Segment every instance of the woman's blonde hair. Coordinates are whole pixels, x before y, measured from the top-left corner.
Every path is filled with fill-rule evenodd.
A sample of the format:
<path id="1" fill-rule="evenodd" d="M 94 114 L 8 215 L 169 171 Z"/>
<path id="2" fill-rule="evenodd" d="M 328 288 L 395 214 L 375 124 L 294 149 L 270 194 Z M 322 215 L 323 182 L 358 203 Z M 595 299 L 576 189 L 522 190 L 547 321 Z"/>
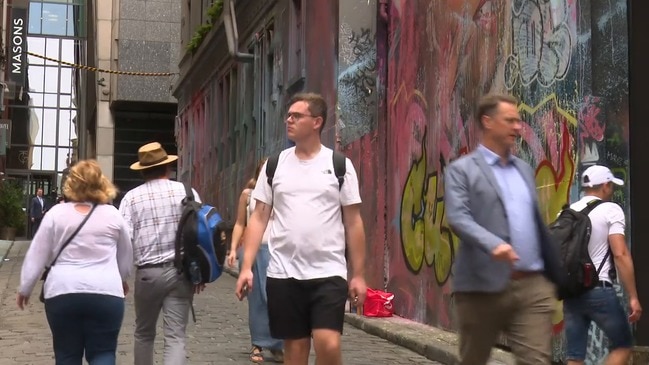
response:
<path id="1" fill-rule="evenodd" d="M 64 185 L 63 190 L 64 195 L 70 200 L 76 202 L 91 202 L 99 204 L 106 204 L 113 200 L 117 194 L 117 189 L 106 177 L 102 172 L 98 163 L 94 160 L 81 160 L 72 167 Z"/>

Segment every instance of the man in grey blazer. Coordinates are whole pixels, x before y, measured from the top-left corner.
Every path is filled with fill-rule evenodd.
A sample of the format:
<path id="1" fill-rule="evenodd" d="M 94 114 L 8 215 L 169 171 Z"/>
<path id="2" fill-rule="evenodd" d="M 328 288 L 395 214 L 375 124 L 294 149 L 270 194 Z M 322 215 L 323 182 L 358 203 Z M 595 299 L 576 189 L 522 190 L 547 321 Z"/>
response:
<path id="1" fill-rule="evenodd" d="M 491 94 L 481 98 L 476 116 L 482 133 L 481 142 L 475 151 L 451 163 L 445 172 L 445 200 L 448 223 L 461 240 L 454 267 L 453 294 L 460 338 L 460 365 L 485 365 L 500 333 L 504 331 L 519 365 L 545 365 L 551 363 L 551 350 L 552 316 L 555 309 L 555 285 L 561 281 L 557 249 L 549 236 L 539 211 L 533 169 L 510 152 L 520 134 L 522 123 L 517 108 L 518 101 L 511 96 Z"/>

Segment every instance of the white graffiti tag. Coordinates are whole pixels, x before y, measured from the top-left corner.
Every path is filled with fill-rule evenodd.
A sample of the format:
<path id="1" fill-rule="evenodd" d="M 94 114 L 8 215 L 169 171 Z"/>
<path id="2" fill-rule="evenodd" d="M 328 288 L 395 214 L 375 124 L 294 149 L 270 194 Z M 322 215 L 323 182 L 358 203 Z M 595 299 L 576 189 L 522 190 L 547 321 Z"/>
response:
<path id="1" fill-rule="evenodd" d="M 512 5 L 512 52 L 507 58 L 505 74 L 506 87 L 511 90 L 519 79 L 523 86 L 528 86 L 537 79 L 541 86 L 549 87 L 557 80 L 562 80 L 566 75 L 570 64 L 572 48 L 572 38 L 569 26 L 569 10 L 565 0 L 513 0 Z"/>

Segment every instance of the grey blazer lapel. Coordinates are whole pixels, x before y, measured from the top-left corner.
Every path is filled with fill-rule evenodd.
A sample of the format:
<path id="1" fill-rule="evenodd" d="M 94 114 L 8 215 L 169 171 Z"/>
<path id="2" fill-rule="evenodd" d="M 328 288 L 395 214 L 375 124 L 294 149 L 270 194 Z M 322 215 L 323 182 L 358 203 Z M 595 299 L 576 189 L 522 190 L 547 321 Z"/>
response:
<path id="1" fill-rule="evenodd" d="M 489 166 L 484 158 L 477 149 L 473 154 L 473 159 L 481 170 L 483 174 L 487 179 L 487 180 L 492 186 L 495 190 L 500 200 L 504 202 L 503 196 L 500 187 L 491 167 Z"/>

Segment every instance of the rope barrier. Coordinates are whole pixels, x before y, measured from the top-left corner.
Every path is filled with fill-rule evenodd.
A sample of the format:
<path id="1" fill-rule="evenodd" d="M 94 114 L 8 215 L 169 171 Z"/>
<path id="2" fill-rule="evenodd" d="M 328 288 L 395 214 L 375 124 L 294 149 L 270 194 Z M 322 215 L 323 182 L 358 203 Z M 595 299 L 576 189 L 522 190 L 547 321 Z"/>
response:
<path id="1" fill-rule="evenodd" d="M 55 59 L 41 55 L 30 52 L 27 52 L 27 54 L 32 56 L 50 61 L 55 62 L 73 67 L 79 69 L 87 70 L 93 72 L 100 72 L 105 73 L 122 75 L 143 76 L 172 76 L 178 74 L 167 72 L 165 73 L 147 72 L 119 71 L 102 69 L 85 65 L 76 64 L 60 60 Z"/>

